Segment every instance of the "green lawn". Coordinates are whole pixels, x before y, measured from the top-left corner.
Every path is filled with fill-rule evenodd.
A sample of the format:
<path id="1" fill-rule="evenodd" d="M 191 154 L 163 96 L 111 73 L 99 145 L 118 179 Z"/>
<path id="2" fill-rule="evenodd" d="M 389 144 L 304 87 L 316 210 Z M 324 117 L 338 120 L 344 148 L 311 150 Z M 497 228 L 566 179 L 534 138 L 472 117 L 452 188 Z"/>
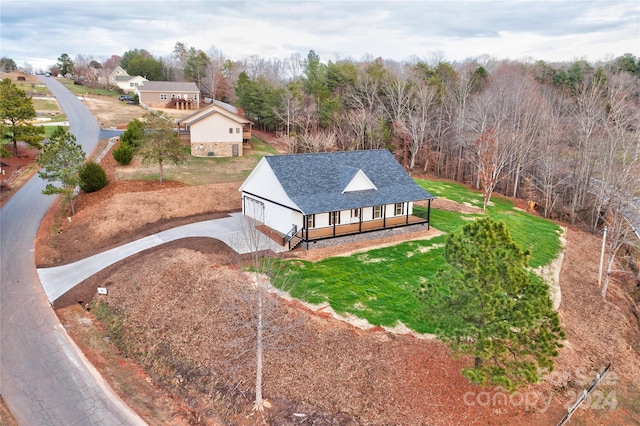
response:
<path id="1" fill-rule="evenodd" d="M 180 166 L 165 166 L 164 171 L 164 179 L 179 181 L 191 186 L 230 182 L 241 182 L 246 178 L 263 156 L 278 153 L 275 149 L 254 137 L 252 139 L 251 150 L 245 150 L 243 157 L 224 157 L 220 158 L 196 157 L 191 155 L 189 146 L 184 147 L 186 163 Z M 118 179 L 133 180 L 155 180 L 159 179 L 157 166 L 148 168 L 140 168 L 129 171 L 121 168 L 117 173 Z"/>
<path id="2" fill-rule="evenodd" d="M 81 85 L 76 85 L 73 80 L 65 78 L 57 78 L 58 81 L 67 87 L 68 90 L 75 94 L 80 95 L 90 94 L 95 95 L 110 96 L 115 97 L 120 95 L 120 94 L 117 88 L 105 89 L 102 87 L 97 87 L 93 89 L 87 86 Z"/>
<path id="3" fill-rule="evenodd" d="M 429 240 L 414 241 L 344 257 L 329 258 L 315 263 L 298 260 L 288 261 L 280 280 L 276 279 L 276 286 L 284 281 L 295 284 L 290 291 L 293 296 L 315 304 L 327 302 L 338 313 L 348 313 L 368 320 L 371 324 L 392 327 L 400 321 L 415 331 L 422 333 L 433 333 L 454 323 L 453 319 L 440 318 L 436 315 L 427 315 L 429 307 L 415 298 L 415 291 L 423 284 L 437 284 L 437 271 L 444 265 L 443 253 L 446 234 Z M 515 209 L 510 201 L 495 196 L 486 213 L 492 218 L 505 221 L 515 241 L 531 251 L 530 263 L 533 267 L 550 263 L 558 254 L 561 248 L 559 237 L 560 228 L 553 223 Z M 459 184 L 418 180 L 419 184 L 437 196 L 482 207 L 482 195 Z M 432 226 L 446 232 L 459 231 L 466 222 L 482 215 L 470 215 L 432 209 L 431 216 Z"/>

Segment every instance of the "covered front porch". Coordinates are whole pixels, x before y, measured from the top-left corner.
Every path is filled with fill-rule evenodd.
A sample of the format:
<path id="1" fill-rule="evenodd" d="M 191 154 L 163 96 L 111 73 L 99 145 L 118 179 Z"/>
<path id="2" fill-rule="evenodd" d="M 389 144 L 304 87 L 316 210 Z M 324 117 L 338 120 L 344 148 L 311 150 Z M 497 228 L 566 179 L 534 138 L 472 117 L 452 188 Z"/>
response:
<path id="1" fill-rule="evenodd" d="M 283 238 L 284 245 L 290 250 L 302 243 L 306 243 L 307 249 L 309 243 L 315 241 L 357 234 L 420 224 L 426 225 L 428 230 L 430 225 L 430 199 L 427 208 L 420 208 L 416 209 L 410 214 L 406 214 L 402 216 L 384 217 L 377 219 L 345 224 L 334 224 L 328 227 L 314 228 L 309 229 L 305 228 L 299 230 L 293 229 L 287 234 Z"/>

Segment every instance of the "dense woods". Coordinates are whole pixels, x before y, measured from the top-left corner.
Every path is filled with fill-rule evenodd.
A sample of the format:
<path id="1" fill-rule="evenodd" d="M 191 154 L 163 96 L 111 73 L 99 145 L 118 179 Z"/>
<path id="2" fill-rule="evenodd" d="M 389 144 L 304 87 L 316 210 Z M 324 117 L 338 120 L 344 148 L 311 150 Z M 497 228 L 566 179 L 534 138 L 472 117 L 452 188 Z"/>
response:
<path id="1" fill-rule="evenodd" d="M 486 59 L 451 64 L 438 57 L 401 63 L 377 59 L 363 62 L 343 61 L 322 63 L 312 50 L 301 63 L 299 75 L 287 73 L 296 58 L 285 61 L 255 61 L 239 73 L 232 98 L 259 127 L 282 134 L 289 142 L 291 152 L 316 152 L 321 151 L 390 148 L 410 171 L 422 172 L 471 184 L 484 191 L 486 204 L 494 191 L 534 202 L 545 216 L 559 216 L 594 230 L 602 223 L 607 206 L 638 190 L 640 169 L 640 60 L 630 54 L 596 65 L 581 61 L 563 64 L 505 61 Z"/>
<path id="2" fill-rule="evenodd" d="M 486 204 L 494 191 L 510 196 L 523 198 L 547 217 L 560 217 L 594 231 L 603 224 L 608 207 L 640 189 L 640 59 L 630 53 L 595 64 L 582 60 L 553 64 L 542 61 L 513 61 L 482 57 L 461 62 L 447 62 L 442 53 L 434 53 L 427 59 L 415 58 L 402 62 L 371 58 L 359 61 L 349 59 L 324 62 L 313 50 L 306 57 L 296 54 L 284 59 L 265 59 L 254 55 L 239 61 L 230 60 L 214 47 L 206 52 L 177 42 L 171 55 L 156 58 L 144 50 L 135 49 L 102 61 L 80 56 L 71 61 L 75 75 L 90 75 L 89 68 L 109 70 L 120 64 L 132 74 L 151 76 L 156 80 L 196 81 L 204 97 L 229 102 L 241 107 L 258 128 L 277 133 L 287 140 L 291 153 L 389 148 L 411 173 L 421 172 L 470 184 L 484 192 Z M 58 68 L 68 65 L 68 61 L 60 61 Z"/>

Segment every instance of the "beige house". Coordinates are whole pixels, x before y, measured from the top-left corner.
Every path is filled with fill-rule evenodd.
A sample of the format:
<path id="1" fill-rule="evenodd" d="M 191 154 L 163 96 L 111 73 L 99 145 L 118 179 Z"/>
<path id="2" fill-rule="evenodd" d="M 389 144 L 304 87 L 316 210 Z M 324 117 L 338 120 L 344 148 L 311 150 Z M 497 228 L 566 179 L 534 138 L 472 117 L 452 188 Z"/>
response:
<path id="1" fill-rule="evenodd" d="M 243 144 L 251 141 L 252 122 L 243 117 L 241 110 L 224 103 L 215 101 L 211 105 L 179 121 L 178 124 L 181 132 L 188 134 L 192 155 L 200 157 L 230 157 L 243 155 Z"/>
<path id="2" fill-rule="evenodd" d="M 112 70 L 109 74 L 109 83 L 113 86 L 117 85 L 116 81 L 116 77 L 123 76 L 128 76 L 128 74 L 126 70 L 119 66 L 116 67 L 116 68 Z"/>
<path id="3" fill-rule="evenodd" d="M 135 90 L 139 97 L 140 105 L 152 108 L 171 108 L 183 110 L 196 109 L 200 109 L 200 92 L 195 83 L 191 82 L 150 81 L 146 81 L 142 84 L 137 86 Z"/>

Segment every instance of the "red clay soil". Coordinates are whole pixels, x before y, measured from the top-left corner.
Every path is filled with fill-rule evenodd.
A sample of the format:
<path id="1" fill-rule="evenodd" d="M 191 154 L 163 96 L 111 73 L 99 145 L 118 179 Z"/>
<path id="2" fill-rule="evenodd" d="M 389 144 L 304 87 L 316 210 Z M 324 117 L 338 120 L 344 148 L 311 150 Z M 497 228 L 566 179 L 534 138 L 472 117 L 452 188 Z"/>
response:
<path id="1" fill-rule="evenodd" d="M 271 403 L 261 418 L 266 424 L 282 424 L 532 425 L 556 424 L 581 390 L 589 385 L 594 373 L 611 362 L 613 376 L 572 420 L 584 424 L 637 424 L 640 413 L 640 332 L 625 288 L 632 289 L 635 284 L 628 274 L 616 275 L 606 301 L 599 296 L 596 282 L 599 239 L 578 230 L 567 230 L 567 250 L 561 274 L 562 302 L 559 313 L 568 339 L 556 362 L 556 372 L 540 383 L 510 395 L 497 389 L 472 386 L 459 371 L 470 359 L 453 359 L 449 350 L 438 340 L 388 332 L 377 328 L 363 330 L 324 311 L 312 311 L 298 303 L 282 301 L 273 304 L 281 329 L 279 346 L 265 354 L 264 397 Z M 64 296 L 57 312 L 71 336 L 124 399 L 151 424 L 255 424 L 258 420 L 251 410 L 255 372 L 251 352 L 238 357 L 246 348 L 236 319 L 249 313 L 228 309 L 243 288 L 236 255 L 222 243 L 207 239 L 190 239 L 173 242 L 132 257 L 95 275 Z M 171 226 L 214 217 L 240 208 L 236 183 L 193 188 L 170 182 L 112 182 L 105 189 L 93 194 L 81 194 L 76 202 L 77 214 L 68 223 L 67 212 L 52 209 L 43 221 L 36 244 L 36 259 L 40 265 L 62 264 Z M 115 348 L 104 326 L 96 321 L 91 312 L 82 309 L 95 297 L 96 287 L 108 287 L 109 294 L 99 298 L 122 315 L 121 346 L 126 354 Z M 306 256 L 319 258 L 362 247 L 354 246 L 332 247 Z M 108 154 L 103 165 L 112 177 L 114 165 Z"/>
<path id="2" fill-rule="evenodd" d="M 37 172 L 38 168 L 34 162 L 39 150 L 32 148 L 27 144 L 23 142 L 18 142 L 18 157 L 13 156 L 6 158 L 0 158 L 0 208 L 21 186 L 21 185 Z M 7 145 L 7 148 L 13 151 L 13 145 Z"/>

